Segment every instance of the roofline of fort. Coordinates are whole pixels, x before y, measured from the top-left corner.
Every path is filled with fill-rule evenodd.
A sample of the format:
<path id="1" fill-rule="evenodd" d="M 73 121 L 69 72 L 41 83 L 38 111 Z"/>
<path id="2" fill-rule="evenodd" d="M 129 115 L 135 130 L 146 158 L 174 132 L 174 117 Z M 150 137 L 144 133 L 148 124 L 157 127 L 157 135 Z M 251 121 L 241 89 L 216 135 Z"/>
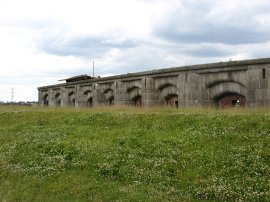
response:
<path id="1" fill-rule="evenodd" d="M 40 87 L 37 89 L 44 89 L 48 88 L 64 86 L 80 84 L 97 82 L 104 82 L 117 79 L 123 79 L 135 77 L 134 78 L 138 77 L 156 75 L 170 73 L 185 71 L 196 70 L 202 70 L 216 68 L 236 67 L 243 66 L 251 65 L 268 64 L 270 63 L 270 58 L 262 58 L 260 59 L 240 60 L 236 61 L 232 61 L 213 63 L 204 64 L 192 65 L 176 67 L 167 68 L 150 70 L 151 71 L 145 71 L 141 72 L 131 73 L 124 74 L 112 76 L 100 78 L 93 78 L 80 81 L 71 82 L 67 83 L 63 83 L 45 86 Z"/>

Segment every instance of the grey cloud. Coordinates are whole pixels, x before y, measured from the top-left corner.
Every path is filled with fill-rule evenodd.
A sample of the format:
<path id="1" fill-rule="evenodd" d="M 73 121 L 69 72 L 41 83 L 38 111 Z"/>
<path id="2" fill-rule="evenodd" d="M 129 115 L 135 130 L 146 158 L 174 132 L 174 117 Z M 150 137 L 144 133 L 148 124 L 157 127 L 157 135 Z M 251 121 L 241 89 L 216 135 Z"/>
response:
<path id="1" fill-rule="evenodd" d="M 99 65 L 98 62 L 96 66 L 97 68 L 97 73 L 101 75 L 104 74 L 113 74 L 113 75 L 130 73 L 135 72 L 144 71 L 162 68 L 169 67 L 172 65 L 166 61 L 166 55 L 163 50 L 157 47 L 154 47 L 146 45 L 142 45 L 140 46 L 126 51 L 122 51 L 122 53 L 116 58 L 115 58 L 109 66 L 103 66 L 103 68 L 99 69 Z"/>
<path id="2" fill-rule="evenodd" d="M 263 51 L 254 52 L 252 53 L 252 57 L 255 58 L 269 58 L 269 51 L 261 50 Z"/>
<path id="3" fill-rule="evenodd" d="M 85 56 L 98 57 L 112 48 L 117 48 L 124 49 L 136 47 L 138 45 L 136 41 L 130 39 L 122 40 L 121 41 L 102 37 L 75 37 L 70 39 L 66 39 L 59 37 L 61 38 L 55 39 L 51 39 L 44 41 L 41 45 L 40 49 L 48 53 L 63 56 L 71 55 L 78 56 Z"/>
<path id="4" fill-rule="evenodd" d="M 256 8 L 250 8 L 242 9 L 239 6 L 239 12 L 225 13 L 221 14 L 212 11 L 218 8 L 212 7 L 210 1 L 203 1 L 204 4 L 192 1 L 181 6 L 174 12 L 163 22 L 159 24 L 154 28 L 153 33 L 155 36 L 160 37 L 166 40 L 178 43 L 213 43 L 236 44 L 240 44 L 257 43 L 270 41 L 270 25 L 269 23 L 265 25 L 261 24 L 255 19 L 256 15 L 260 15 L 264 13 L 268 13 L 268 9 L 270 9 L 270 3 L 263 6 L 259 6 Z"/>
<path id="5" fill-rule="evenodd" d="M 229 51 L 224 48 L 215 47 L 214 45 L 210 46 L 206 46 L 202 45 L 201 46 L 197 46 L 193 48 L 188 48 L 179 50 L 179 51 L 181 54 L 193 57 L 222 57 L 230 55 L 233 51 Z"/>
<path id="6" fill-rule="evenodd" d="M 244 44 L 255 43 L 266 42 L 270 40 L 270 31 L 265 32 L 263 33 L 255 29 L 255 30 L 250 27 L 244 28 L 232 27 L 228 26 L 224 27 L 215 26 L 204 24 L 206 25 L 199 27 L 201 28 L 196 28 L 187 33 L 182 33 L 168 28 L 157 31 L 156 35 L 165 39 L 179 43 L 213 43 L 236 44 Z"/>

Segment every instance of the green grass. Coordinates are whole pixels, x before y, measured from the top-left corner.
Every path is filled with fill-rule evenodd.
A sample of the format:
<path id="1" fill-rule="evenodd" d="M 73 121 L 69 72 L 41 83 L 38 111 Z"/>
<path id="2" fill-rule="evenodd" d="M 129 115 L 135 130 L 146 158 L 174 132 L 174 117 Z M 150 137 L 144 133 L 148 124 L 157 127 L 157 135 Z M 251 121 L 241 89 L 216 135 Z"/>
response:
<path id="1" fill-rule="evenodd" d="M 232 110 L 219 111 L 208 109 L 196 109 L 180 110 L 168 108 L 162 109 L 109 108 L 84 109 L 0 107 L 0 200 L 5 201 L 202 201 L 270 201 L 270 109 Z"/>

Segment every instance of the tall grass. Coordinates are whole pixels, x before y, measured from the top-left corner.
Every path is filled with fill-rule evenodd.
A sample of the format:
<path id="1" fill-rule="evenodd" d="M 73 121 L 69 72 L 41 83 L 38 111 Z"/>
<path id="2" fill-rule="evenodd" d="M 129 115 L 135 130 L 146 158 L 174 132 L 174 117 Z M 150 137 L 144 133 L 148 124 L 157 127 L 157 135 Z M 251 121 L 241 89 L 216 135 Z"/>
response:
<path id="1" fill-rule="evenodd" d="M 212 109 L 187 109 L 157 108 L 143 109 L 123 107 L 86 109 L 70 108 L 62 108 L 0 107 L 0 198 L 4 201 L 110 201 L 197 201 L 201 200 L 220 201 L 270 201 L 270 109 L 238 109 L 217 111 Z"/>

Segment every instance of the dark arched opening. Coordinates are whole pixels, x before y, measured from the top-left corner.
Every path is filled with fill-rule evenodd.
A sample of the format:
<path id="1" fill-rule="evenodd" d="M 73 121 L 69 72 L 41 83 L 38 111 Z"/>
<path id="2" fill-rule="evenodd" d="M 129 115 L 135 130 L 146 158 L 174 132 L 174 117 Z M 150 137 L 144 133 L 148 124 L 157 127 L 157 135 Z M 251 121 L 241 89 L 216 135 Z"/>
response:
<path id="1" fill-rule="evenodd" d="M 87 101 L 87 107 L 93 107 L 93 100 L 91 96 Z"/>
<path id="2" fill-rule="evenodd" d="M 58 92 L 55 96 L 56 101 L 56 105 L 57 107 L 61 106 L 60 92 L 59 94 Z"/>
<path id="3" fill-rule="evenodd" d="M 142 107 L 142 97 L 141 96 L 137 96 L 133 99 L 133 103 L 135 107 Z"/>
<path id="4" fill-rule="evenodd" d="M 75 99 L 74 97 L 71 101 L 72 108 L 73 107 L 75 107 Z"/>
<path id="5" fill-rule="evenodd" d="M 43 98 L 43 104 L 44 106 L 48 106 L 49 105 L 48 94 L 46 94 Z"/>
<path id="6" fill-rule="evenodd" d="M 108 105 L 112 106 L 113 104 L 114 106 L 114 96 L 111 96 L 108 100 Z"/>
<path id="7" fill-rule="evenodd" d="M 56 106 L 58 107 L 61 106 L 61 100 L 59 98 L 56 102 Z"/>
<path id="8" fill-rule="evenodd" d="M 92 92 L 90 90 L 86 90 L 85 92 L 84 90 L 84 95 L 88 95 L 86 94 L 90 93 Z"/>
<path id="9" fill-rule="evenodd" d="M 68 106 L 76 107 L 75 106 L 76 101 L 75 98 L 75 93 L 74 92 L 70 92 L 68 95 Z"/>
<path id="10" fill-rule="evenodd" d="M 173 95 L 169 95 L 165 97 L 165 103 L 167 106 L 174 107 L 178 108 L 178 95 L 172 94 Z"/>
<path id="11" fill-rule="evenodd" d="M 219 108 L 223 108 L 238 107 L 243 107 L 245 106 L 246 98 L 245 96 L 239 94 L 233 93 L 225 93 L 215 98 L 216 103 Z"/>

